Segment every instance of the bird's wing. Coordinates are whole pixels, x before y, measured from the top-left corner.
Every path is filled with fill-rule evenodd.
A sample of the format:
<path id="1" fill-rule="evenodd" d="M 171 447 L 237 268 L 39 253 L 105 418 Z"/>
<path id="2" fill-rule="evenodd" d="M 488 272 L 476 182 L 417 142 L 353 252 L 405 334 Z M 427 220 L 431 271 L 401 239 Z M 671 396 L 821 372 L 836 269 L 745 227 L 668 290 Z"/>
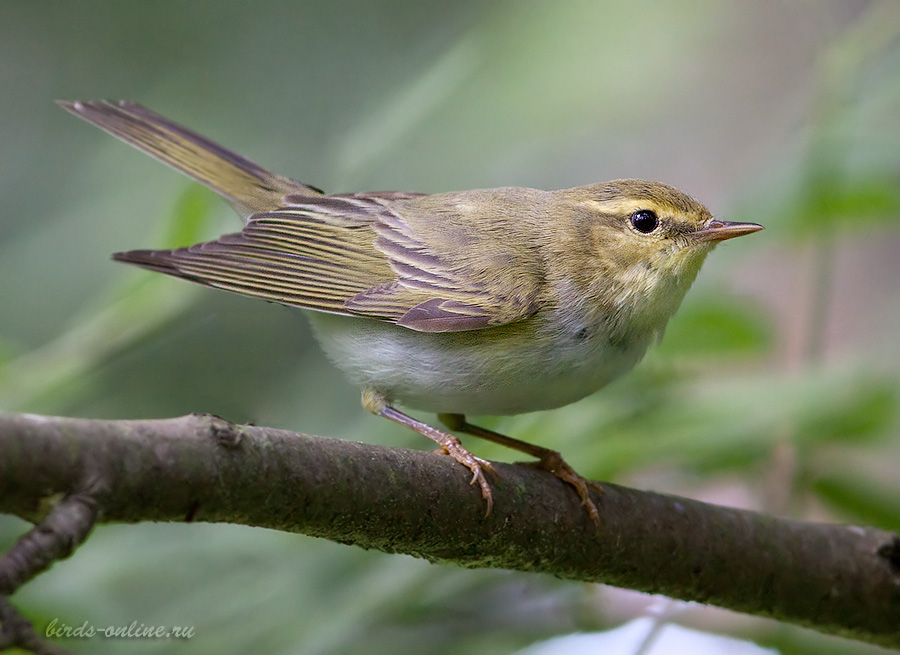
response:
<path id="1" fill-rule="evenodd" d="M 469 330 L 501 325 L 533 314 L 538 285 L 525 280 L 514 285 L 522 292 L 512 295 L 497 292 L 498 285 L 491 285 L 480 265 L 480 277 L 465 269 L 466 253 L 451 252 L 452 245 L 435 236 L 447 232 L 434 228 L 426 242 L 403 218 L 396 202 L 416 198 L 419 194 L 385 193 L 321 196 L 287 195 L 281 207 L 251 215 L 242 232 L 225 235 L 214 241 L 172 250 L 141 250 L 115 254 L 113 258 L 204 285 L 280 303 L 327 312 L 368 317 L 389 321 L 417 331 L 436 332 Z"/>
<path id="2" fill-rule="evenodd" d="M 472 225 L 473 218 L 447 208 L 449 198 L 464 195 L 445 194 L 432 206 L 434 195 L 389 205 L 396 210 L 380 212 L 373 225 L 376 246 L 385 256 L 395 276 L 391 281 L 371 287 L 347 300 L 346 307 L 355 313 L 388 317 L 398 324 L 418 331 L 435 332 L 471 330 L 497 326 L 523 319 L 535 312 L 541 285 L 540 272 L 533 262 L 520 261 L 534 254 L 508 241 L 515 236 L 507 231 L 500 237 L 481 225 Z"/>
<path id="3" fill-rule="evenodd" d="M 224 235 L 216 240 L 171 250 L 138 250 L 113 254 L 114 259 L 204 285 L 284 304 L 340 314 L 353 314 L 345 305 L 347 299 L 373 286 L 393 279 L 394 275 L 384 255 L 375 248 L 371 213 L 379 206 L 371 202 L 333 196 L 306 196 L 295 194 L 285 197 L 283 206 L 252 214 L 241 232 Z"/>

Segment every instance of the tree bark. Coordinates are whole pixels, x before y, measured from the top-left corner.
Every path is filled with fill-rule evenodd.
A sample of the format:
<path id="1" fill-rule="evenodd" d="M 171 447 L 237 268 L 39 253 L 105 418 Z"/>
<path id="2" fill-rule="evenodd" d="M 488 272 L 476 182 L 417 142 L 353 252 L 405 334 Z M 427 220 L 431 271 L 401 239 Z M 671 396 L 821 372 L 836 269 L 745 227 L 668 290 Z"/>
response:
<path id="1" fill-rule="evenodd" d="M 235 425 L 215 416 L 197 415 L 161 420 L 104 421 L 0 413 L 0 509 L 38 524 L 0 562 L 0 593 L 9 594 L 56 558 L 67 556 L 96 522 L 197 521 L 238 523 L 300 533 L 466 567 L 493 567 L 545 573 L 581 581 L 599 582 L 769 617 L 883 645 L 900 647 L 900 536 L 871 528 L 800 522 L 609 484 L 595 497 L 602 523 L 594 526 L 572 489 L 550 474 L 527 466 L 495 464 L 494 509 L 488 517 L 478 489 L 469 485 L 469 472 L 438 453 L 388 448 L 261 427 Z"/>

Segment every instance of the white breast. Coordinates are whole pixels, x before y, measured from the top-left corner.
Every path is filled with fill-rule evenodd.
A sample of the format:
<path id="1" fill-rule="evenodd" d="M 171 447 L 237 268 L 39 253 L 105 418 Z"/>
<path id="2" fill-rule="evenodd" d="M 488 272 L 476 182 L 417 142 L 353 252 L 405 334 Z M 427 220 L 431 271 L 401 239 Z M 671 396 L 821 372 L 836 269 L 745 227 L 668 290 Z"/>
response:
<path id="1" fill-rule="evenodd" d="M 559 407 L 583 398 L 632 368 L 644 354 L 646 342 L 625 347 L 613 344 L 602 334 L 567 334 L 544 327 L 534 318 L 510 325 L 482 330 L 441 333 L 422 333 L 377 320 L 307 312 L 318 339 L 329 358 L 362 388 L 371 388 L 381 392 L 392 402 L 437 413 L 456 413 L 482 415 L 514 414 Z"/>

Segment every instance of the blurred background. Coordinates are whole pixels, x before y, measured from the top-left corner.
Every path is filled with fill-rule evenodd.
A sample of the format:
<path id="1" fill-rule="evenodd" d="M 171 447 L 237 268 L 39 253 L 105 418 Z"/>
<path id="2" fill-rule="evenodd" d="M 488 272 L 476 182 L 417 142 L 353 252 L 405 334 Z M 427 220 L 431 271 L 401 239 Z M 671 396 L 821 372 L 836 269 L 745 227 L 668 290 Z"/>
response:
<path id="1" fill-rule="evenodd" d="M 430 192 L 508 185 L 560 188 L 620 177 L 652 178 L 682 188 L 724 219 L 761 222 L 768 230 L 714 251 L 663 341 L 631 375 L 590 398 L 564 409 L 481 423 L 558 450 L 585 476 L 803 519 L 849 522 L 900 530 L 898 383 L 900 362 L 900 5 L 893 0 L 799 2 L 710 0 L 515 2 L 511 0 L 239 2 L 47 3 L 0 1 L 0 409 L 101 418 L 148 418 L 209 411 L 229 419 L 402 447 L 431 448 L 424 438 L 364 414 L 354 388 L 319 353 L 301 312 L 168 279 L 110 262 L 111 251 L 179 246 L 239 229 L 239 220 L 207 190 L 57 108 L 53 99 L 131 98 L 281 173 L 334 192 L 390 189 Z M 876 649 L 769 621 L 620 590 L 513 572 L 462 570 L 298 536 L 236 526 L 142 524 L 99 527 L 83 547 L 21 590 L 12 600 L 37 624 L 193 626 L 191 640 L 64 640 L 58 643 L 77 652 L 294 653 L 606 653 L 700 652 L 867 653 Z M 29 526 L 17 518 L 0 517 L 0 545 L 8 548 Z M 517 454 L 477 442 L 466 442 L 481 456 L 514 462 Z"/>

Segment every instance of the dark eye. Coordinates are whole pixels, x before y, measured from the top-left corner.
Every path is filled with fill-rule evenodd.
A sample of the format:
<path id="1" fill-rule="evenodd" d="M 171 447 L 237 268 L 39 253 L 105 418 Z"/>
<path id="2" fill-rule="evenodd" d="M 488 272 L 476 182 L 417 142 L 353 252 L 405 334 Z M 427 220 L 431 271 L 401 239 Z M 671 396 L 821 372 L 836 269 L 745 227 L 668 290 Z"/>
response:
<path id="1" fill-rule="evenodd" d="M 659 219 L 655 212 L 651 210 L 637 210 L 631 216 L 631 224 L 637 231 L 646 234 L 648 234 L 656 229 L 659 224 Z"/>

